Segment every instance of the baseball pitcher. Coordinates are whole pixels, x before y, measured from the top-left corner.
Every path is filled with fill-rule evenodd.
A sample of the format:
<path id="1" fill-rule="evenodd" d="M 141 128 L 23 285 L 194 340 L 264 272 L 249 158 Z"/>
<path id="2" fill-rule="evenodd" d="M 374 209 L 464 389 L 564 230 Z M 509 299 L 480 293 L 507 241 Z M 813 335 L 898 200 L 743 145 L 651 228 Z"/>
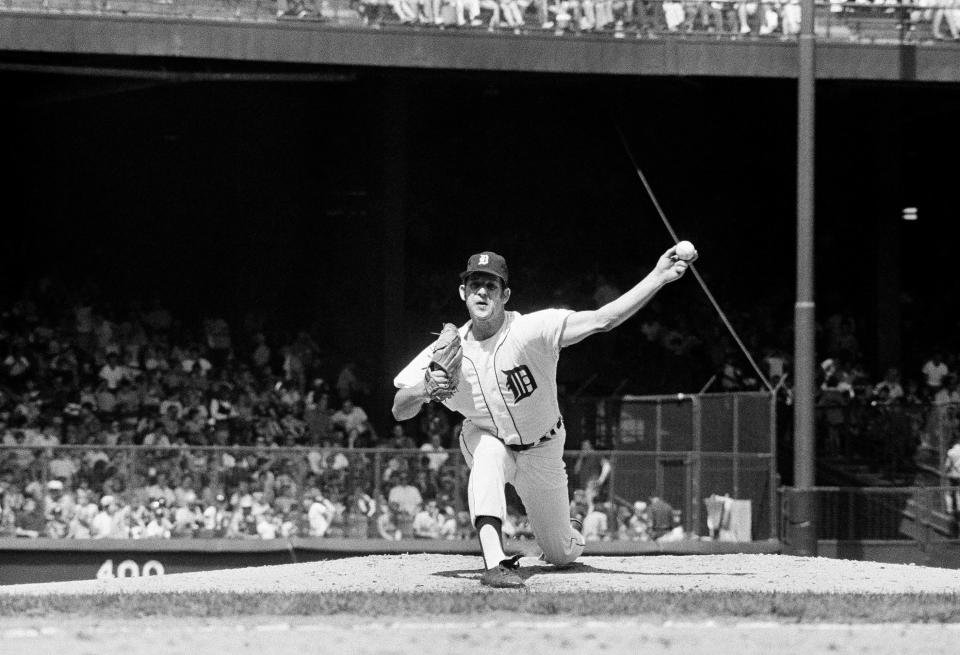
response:
<path id="1" fill-rule="evenodd" d="M 506 514 L 505 483 L 512 483 L 523 502 L 543 560 L 557 566 L 569 565 L 582 553 L 585 540 L 570 520 L 566 470 L 563 460 L 565 430 L 557 399 L 556 370 L 561 349 L 620 325 L 646 304 L 663 286 L 680 278 L 698 255 L 693 248 L 678 250 L 675 245 L 663 254 L 652 271 L 629 291 L 595 311 L 549 309 L 524 315 L 505 309 L 511 295 L 507 263 L 503 257 L 489 250 L 470 256 L 458 290 L 470 317 L 459 329 L 448 323 L 435 342 L 426 348 L 396 376 L 393 415 L 399 421 L 415 417 L 426 402 L 437 401 L 465 417 L 458 441 L 469 468 L 468 499 L 471 519 L 476 527 L 485 567 L 480 583 L 497 588 L 523 588 L 517 555 L 509 559 L 503 551 L 501 526 Z"/>

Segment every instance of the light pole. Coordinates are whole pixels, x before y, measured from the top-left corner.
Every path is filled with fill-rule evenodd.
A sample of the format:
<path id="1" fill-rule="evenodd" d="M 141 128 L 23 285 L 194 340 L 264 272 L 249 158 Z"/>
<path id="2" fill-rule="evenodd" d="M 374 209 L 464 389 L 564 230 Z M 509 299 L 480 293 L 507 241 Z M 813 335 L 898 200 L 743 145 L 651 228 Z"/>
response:
<path id="1" fill-rule="evenodd" d="M 801 555 L 817 555 L 816 515 L 816 499 L 811 489 L 815 484 L 815 418 L 814 414 L 816 357 L 815 344 L 814 259 L 814 177 L 815 95 L 815 0 L 803 0 L 799 40 L 797 184 L 797 256 L 795 322 L 794 459 L 794 490 L 791 506 L 791 544 L 795 553 Z"/>

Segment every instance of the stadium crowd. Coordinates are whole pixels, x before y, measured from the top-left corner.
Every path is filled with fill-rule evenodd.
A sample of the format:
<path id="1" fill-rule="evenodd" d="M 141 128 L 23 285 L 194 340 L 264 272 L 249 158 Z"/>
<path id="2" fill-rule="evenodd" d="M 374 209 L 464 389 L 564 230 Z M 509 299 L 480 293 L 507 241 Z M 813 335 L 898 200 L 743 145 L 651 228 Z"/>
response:
<path id="1" fill-rule="evenodd" d="M 693 33 L 725 35 L 735 38 L 743 36 L 768 36 L 795 37 L 800 32 L 801 0 L 770 0 L 763 2 L 744 0 L 354 0 L 349 6 L 363 24 L 379 28 L 385 24 L 411 25 L 438 28 L 479 28 L 491 31 L 506 29 L 518 34 L 533 30 L 547 31 L 559 35 L 567 33 L 608 33 L 616 38 Z M 830 29 L 817 27 L 824 36 L 855 37 L 865 19 L 889 20 L 894 35 L 898 30 L 904 34 L 929 29 L 933 38 L 957 40 L 960 36 L 960 17 L 951 3 L 926 0 L 910 3 L 894 2 L 890 0 L 827 0 L 816 4 L 822 7 L 821 22 L 830 24 Z M 313 18 L 324 17 L 333 12 L 323 0 L 278 0 L 277 17 Z M 338 9 L 334 15 L 343 20 Z"/>
<path id="2" fill-rule="evenodd" d="M 195 331 L 185 327 L 159 302 L 118 312 L 83 299 L 67 302 L 44 281 L 32 296 L 18 299 L 0 314 L 0 536 L 67 538 L 317 537 L 466 539 L 472 535 L 465 497 L 467 471 L 458 452 L 446 450 L 458 428 L 445 408 L 430 405 L 412 425 L 394 424 L 387 435 L 377 430 L 360 404 L 370 391 L 357 364 L 347 361 L 329 376 L 319 344 L 306 332 L 300 332 L 281 345 L 255 326 L 235 332 L 223 318 L 208 319 Z M 575 478 L 584 484 L 572 506 L 592 528 L 591 539 L 646 538 L 674 524 L 646 531 L 649 515 L 645 503 L 625 513 L 597 498 L 609 475 L 610 459 L 587 449 L 572 464 Z M 504 533 L 521 539 L 531 535 L 521 507 L 514 507 Z"/>
<path id="3" fill-rule="evenodd" d="M 286 337 L 248 319 L 237 329 L 221 318 L 207 318 L 194 330 L 180 322 L 159 301 L 118 311 L 42 282 L 30 294 L 9 303 L 0 313 L 0 535 L 70 538 L 125 537 L 274 537 L 469 538 L 472 532 L 465 500 L 467 471 L 452 438 L 458 431 L 454 415 L 432 404 L 414 421 L 378 429 L 362 407 L 371 394 L 361 366 L 349 361 L 331 367 L 317 339 L 305 330 Z M 960 404 L 956 356 L 934 354 L 904 383 L 894 368 L 878 381 L 867 376 L 852 317 L 836 313 L 820 326 L 820 351 L 824 353 L 819 401 L 822 452 L 851 456 L 888 451 L 905 461 L 920 444 L 946 451 L 957 431 L 956 407 Z M 718 325 L 700 314 L 710 308 L 684 308 L 685 313 L 668 316 L 654 302 L 634 331 L 625 331 L 617 344 L 599 342 L 589 358 L 616 372 L 608 385 L 624 390 L 616 377 L 642 370 L 645 378 L 628 383 L 628 391 L 695 390 L 691 385 L 714 391 L 758 389 L 761 384 Z M 569 460 L 573 513 L 583 519 L 588 540 L 684 538 L 675 511 L 665 512 L 660 499 L 627 502 L 609 493 L 611 459 L 584 440 L 579 456 Z M 766 311 L 731 316 L 787 406 L 790 402 L 790 332 Z M 545 295 L 555 306 L 600 304 L 618 292 L 615 281 L 596 274 L 585 291 L 561 288 Z M 521 539 L 531 535 L 516 498 L 504 533 Z M 885 412 L 885 445 L 871 441 L 869 412 Z M 911 429 L 897 431 L 890 417 L 901 408 L 917 408 L 917 412 L 900 411 Z M 585 371 L 567 371 L 566 387 L 586 377 Z"/>

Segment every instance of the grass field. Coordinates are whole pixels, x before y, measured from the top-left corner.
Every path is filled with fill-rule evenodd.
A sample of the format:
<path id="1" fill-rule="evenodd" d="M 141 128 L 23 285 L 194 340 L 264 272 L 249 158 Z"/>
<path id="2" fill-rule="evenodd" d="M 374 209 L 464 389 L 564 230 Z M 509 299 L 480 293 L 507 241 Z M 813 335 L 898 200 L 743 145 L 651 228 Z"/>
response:
<path id="1" fill-rule="evenodd" d="M 215 592 L 64 595 L 13 595 L 0 598 L 0 617 L 44 617 L 61 616 L 124 619 L 134 617 L 331 616 L 348 614 L 366 617 L 391 616 L 474 616 L 497 611 L 536 616 L 608 617 L 644 617 L 653 621 L 682 617 L 686 620 L 729 618 L 751 618 L 793 622 L 960 623 L 960 594 L 889 594 L 712 592 L 692 591 L 537 593 L 518 591 L 393 593 L 383 592 L 287 593 L 259 593 Z"/>

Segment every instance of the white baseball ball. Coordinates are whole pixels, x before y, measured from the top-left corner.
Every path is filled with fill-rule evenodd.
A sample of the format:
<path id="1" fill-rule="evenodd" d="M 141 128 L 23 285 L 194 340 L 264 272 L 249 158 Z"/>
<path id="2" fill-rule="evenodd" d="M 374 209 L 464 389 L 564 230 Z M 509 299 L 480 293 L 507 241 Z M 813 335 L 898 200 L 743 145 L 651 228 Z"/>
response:
<path id="1" fill-rule="evenodd" d="M 696 256 L 697 252 L 695 248 L 691 242 L 685 240 L 679 242 L 676 247 L 675 254 L 678 259 L 688 261 L 692 259 Z"/>

